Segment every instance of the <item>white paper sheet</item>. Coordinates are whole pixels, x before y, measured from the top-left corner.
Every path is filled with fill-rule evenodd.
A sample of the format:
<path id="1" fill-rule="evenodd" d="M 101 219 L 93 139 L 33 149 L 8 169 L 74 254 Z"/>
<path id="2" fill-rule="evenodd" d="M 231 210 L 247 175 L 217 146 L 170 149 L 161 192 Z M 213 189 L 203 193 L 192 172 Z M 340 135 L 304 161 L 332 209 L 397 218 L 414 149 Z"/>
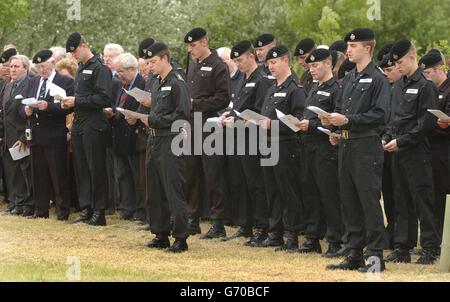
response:
<path id="1" fill-rule="evenodd" d="M 295 125 L 301 121 L 297 118 L 291 115 L 286 115 L 277 109 L 276 108 L 276 113 L 279 120 L 281 121 L 292 130 L 295 132 L 301 131 L 300 130 L 300 128 Z"/>
<path id="2" fill-rule="evenodd" d="M 26 148 L 19 151 L 19 146 L 18 146 L 14 148 L 9 148 L 10 153 L 13 160 L 16 161 L 26 157 L 30 155 L 30 150 L 27 146 Z"/>

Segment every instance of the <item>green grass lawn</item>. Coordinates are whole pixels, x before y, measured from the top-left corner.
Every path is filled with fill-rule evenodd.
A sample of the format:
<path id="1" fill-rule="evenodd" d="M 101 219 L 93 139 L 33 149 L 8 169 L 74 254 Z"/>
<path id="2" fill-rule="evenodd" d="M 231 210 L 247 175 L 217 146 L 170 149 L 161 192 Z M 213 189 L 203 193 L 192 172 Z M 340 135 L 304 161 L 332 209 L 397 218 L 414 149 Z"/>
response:
<path id="1" fill-rule="evenodd" d="M 325 266 L 336 261 L 323 258 L 318 255 L 305 255 L 276 252 L 272 249 L 257 249 L 242 246 L 244 239 L 227 242 L 216 240 L 209 241 L 199 240 L 197 235 L 189 238 L 189 252 L 175 255 L 146 248 L 146 244 L 153 236 L 148 232 L 138 231 L 138 223 L 120 221 L 115 215 L 107 217 L 108 227 L 93 227 L 85 225 L 72 225 L 57 221 L 53 215 L 49 220 L 34 220 L 21 217 L 0 216 L 0 281 L 70 281 L 66 276 L 71 267 L 67 262 L 68 257 L 77 257 L 80 261 L 80 281 L 373 281 L 450 281 L 450 274 L 439 273 L 437 264 L 433 266 L 423 266 L 412 264 L 388 264 L 387 271 L 381 274 L 380 279 L 373 279 L 364 274 L 353 272 L 331 272 L 325 270 Z M 204 232 L 209 228 L 208 224 L 201 224 Z M 234 232 L 232 228 L 227 228 L 228 233 Z"/>

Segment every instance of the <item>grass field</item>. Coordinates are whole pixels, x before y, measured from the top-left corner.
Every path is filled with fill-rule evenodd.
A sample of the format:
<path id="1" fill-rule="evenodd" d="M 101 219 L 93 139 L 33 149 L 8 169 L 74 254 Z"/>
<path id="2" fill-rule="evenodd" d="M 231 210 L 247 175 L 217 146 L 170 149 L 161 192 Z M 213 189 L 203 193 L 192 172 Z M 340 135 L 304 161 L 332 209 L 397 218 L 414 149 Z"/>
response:
<path id="1" fill-rule="evenodd" d="M 136 223 L 120 221 L 116 216 L 108 216 L 108 226 L 99 228 L 85 225 L 73 225 L 56 221 L 54 216 L 49 220 L 33 220 L 20 217 L 0 216 L 0 281 L 68 281 L 67 272 L 71 271 L 71 265 L 67 263 L 69 257 L 77 257 L 80 261 L 80 281 L 374 281 L 450 281 L 450 274 L 439 273 L 437 264 L 433 266 L 423 266 L 412 264 L 388 264 L 388 270 L 381 275 L 379 280 L 357 272 L 331 272 L 324 269 L 327 264 L 337 262 L 314 255 L 289 254 L 282 252 L 276 252 L 272 249 L 256 249 L 242 246 L 244 239 L 224 243 L 217 240 L 209 241 L 199 240 L 197 236 L 189 238 L 189 252 L 176 255 L 168 254 L 162 251 L 148 249 L 144 245 L 153 237 L 150 233 L 136 230 L 141 226 Z M 204 232 L 208 229 L 208 224 L 201 224 Z M 230 227 L 227 232 L 235 232 Z"/>

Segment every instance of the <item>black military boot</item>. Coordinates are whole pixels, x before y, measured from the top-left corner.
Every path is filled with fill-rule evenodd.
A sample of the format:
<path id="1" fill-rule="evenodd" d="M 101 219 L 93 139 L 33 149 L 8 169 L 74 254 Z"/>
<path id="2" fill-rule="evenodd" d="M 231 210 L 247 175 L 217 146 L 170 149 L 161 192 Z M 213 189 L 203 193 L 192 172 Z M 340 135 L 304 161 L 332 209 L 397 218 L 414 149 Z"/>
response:
<path id="1" fill-rule="evenodd" d="M 78 217 L 70 223 L 73 223 L 71 224 L 82 223 L 86 223 L 90 220 L 92 216 L 92 212 L 90 208 L 85 208 L 80 212 Z"/>
<path id="2" fill-rule="evenodd" d="M 298 247 L 298 252 L 303 254 L 312 253 L 316 253 L 321 254 L 322 252 L 321 246 L 319 240 L 315 239 L 307 239 L 304 243 L 299 249 Z"/>
<path id="3" fill-rule="evenodd" d="M 163 234 L 157 234 L 155 238 L 150 241 L 147 245 L 148 248 L 164 249 L 170 247 L 170 242 L 168 236 Z"/>
<path id="4" fill-rule="evenodd" d="M 438 255 L 436 249 L 423 248 L 420 256 L 416 262 L 416 264 L 427 265 L 432 265 L 438 259 Z"/>
<path id="5" fill-rule="evenodd" d="M 296 232 L 287 231 L 286 233 L 285 231 L 286 240 L 283 246 L 276 248 L 275 251 L 286 251 L 290 253 L 298 251 L 298 246 L 299 248 L 298 241 L 298 236 Z"/>
<path id="6" fill-rule="evenodd" d="M 377 255 L 372 255 L 368 254 L 367 257 L 366 261 L 366 265 L 363 267 L 358 268 L 358 271 L 362 273 L 369 273 L 367 272 L 376 273 L 382 272 L 386 269 L 385 266 L 385 262 L 384 262 L 382 253 L 381 253 Z"/>
<path id="7" fill-rule="evenodd" d="M 240 227 L 234 234 L 228 237 L 222 238 L 221 241 L 227 241 L 235 239 L 241 237 L 248 238 L 253 236 L 252 227 Z"/>
<path id="8" fill-rule="evenodd" d="M 10 215 L 17 216 L 21 216 L 23 213 L 23 208 L 19 207 L 15 207 L 10 213 L 12 214 Z"/>
<path id="9" fill-rule="evenodd" d="M 106 226 L 105 210 L 95 210 L 91 218 L 87 223 L 88 225 L 95 226 Z"/>
<path id="10" fill-rule="evenodd" d="M 322 257 L 329 258 L 333 258 L 337 257 L 336 255 L 338 252 L 342 247 L 340 243 L 330 243 L 328 247 L 328 250 L 322 256 Z"/>
<path id="11" fill-rule="evenodd" d="M 264 247 L 280 247 L 284 245 L 284 242 L 282 234 L 279 232 L 271 232 L 266 239 L 262 242 L 261 246 Z"/>
<path id="12" fill-rule="evenodd" d="M 188 221 L 188 231 L 190 235 L 192 235 L 201 234 L 201 230 L 199 220 L 198 218 L 189 218 Z"/>
<path id="13" fill-rule="evenodd" d="M 263 242 L 267 237 L 268 235 L 267 230 L 263 229 L 255 229 L 253 235 L 250 240 L 244 243 L 244 246 L 257 247 L 261 247 Z"/>
<path id="14" fill-rule="evenodd" d="M 411 257 L 410 253 L 408 249 L 406 249 L 396 248 L 391 254 L 387 256 L 385 260 L 386 262 L 401 263 L 411 263 Z"/>
<path id="15" fill-rule="evenodd" d="M 365 267 L 365 262 L 363 256 L 363 252 L 360 250 L 351 249 L 349 254 L 346 258 L 345 260 L 340 263 L 335 265 L 336 264 L 327 265 L 326 269 L 331 270 L 357 270 L 360 268 Z"/>
<path id="16" fill-rule="evenodd" d="M 226 237 L 226 232 L 223 224 L 222 221 L 218 220 L 215 220 L 212 226 L 206 234 L 199 238 L 202 239 L 212 239 L 217 238 Z"/>
<path id="17" fill-rule="evenodd" d="M 179 238 L 181 239 L 176 238 L 175 241 L 172 246 L 166 249 L 165 248 L 165 252 L 174 253 L 179 253 L 184 252 L 188 250 L 188 246 L 186 240 L 186 238 Z"/>

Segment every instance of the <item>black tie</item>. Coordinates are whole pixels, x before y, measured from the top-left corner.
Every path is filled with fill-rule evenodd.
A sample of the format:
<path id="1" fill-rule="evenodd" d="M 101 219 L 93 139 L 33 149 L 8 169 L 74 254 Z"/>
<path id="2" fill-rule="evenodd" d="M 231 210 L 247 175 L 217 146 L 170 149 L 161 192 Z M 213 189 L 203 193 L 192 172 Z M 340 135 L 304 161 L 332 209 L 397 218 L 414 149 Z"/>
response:
<path id="1" fill-rule="evenodd" d="M 46 89 L 46 85 L 47 79 L 44 79 L 44 81 L 41 87 L 39 94 L 38 100 L 43 100 L 45 99 Z"/>

